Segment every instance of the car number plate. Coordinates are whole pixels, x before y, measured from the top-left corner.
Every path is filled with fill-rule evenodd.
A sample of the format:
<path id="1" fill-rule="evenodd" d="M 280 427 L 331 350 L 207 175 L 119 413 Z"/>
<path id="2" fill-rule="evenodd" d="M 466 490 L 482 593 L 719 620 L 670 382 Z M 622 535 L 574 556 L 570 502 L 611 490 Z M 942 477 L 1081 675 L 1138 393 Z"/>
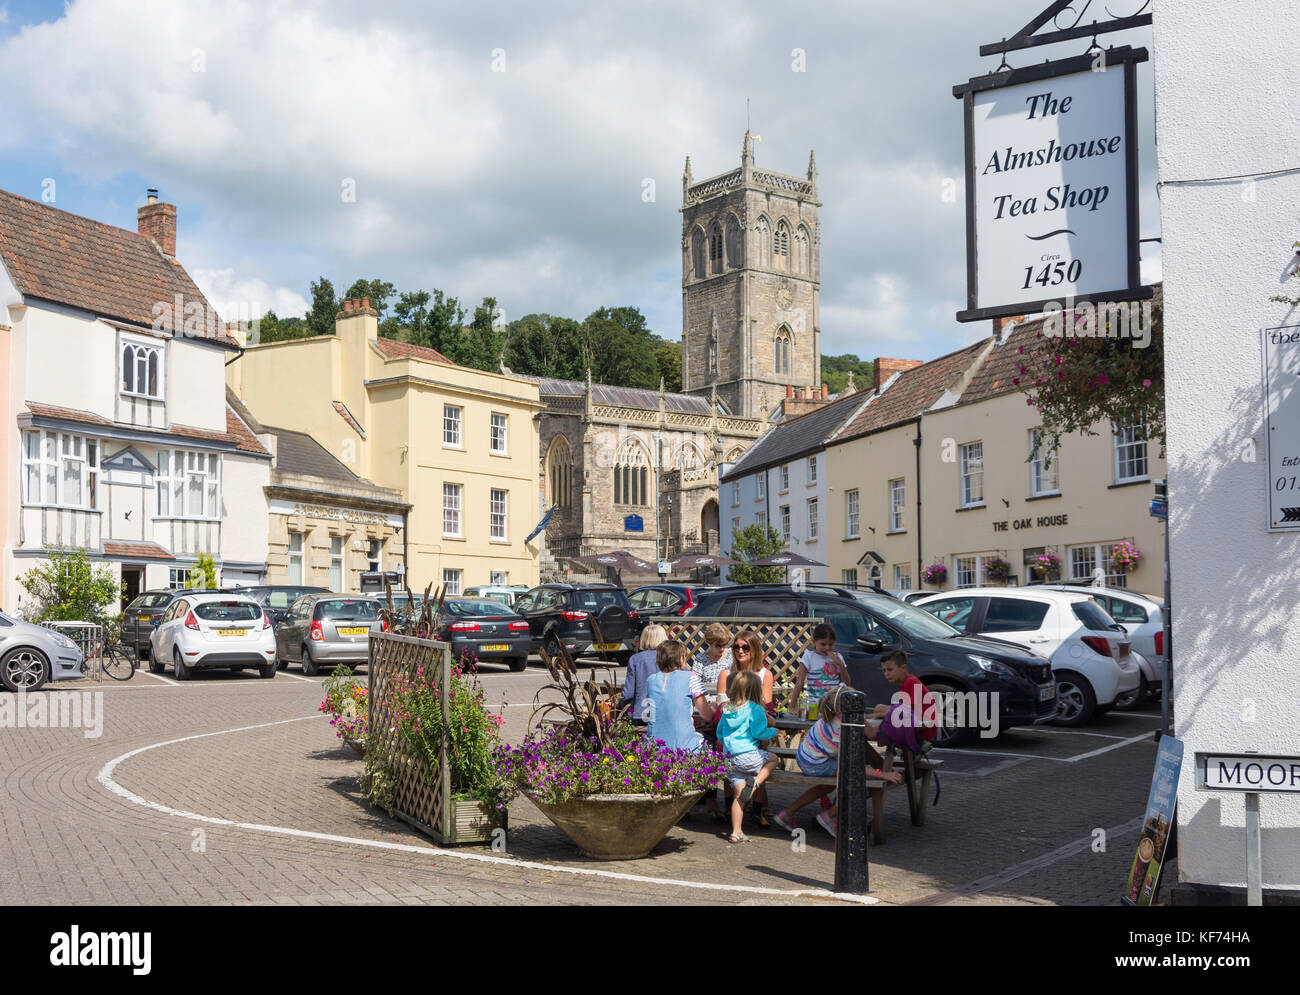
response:
<path id="1" fill-rule="evenodd" d="M 369 627 L 342 627 L 337 630 L 340 635 L 353 636 L 369 634 Z"/>
<path id="2" fill-rule="evenodd" d="M 617 642 L 613 642 L 611 643 L 598 643 L 593 646 L 594 650 L 601 652 L 616 651 L 621 648 L 621 644 Z"/>
<path id="3" fill-rule="evenodd" d="M 221 636 L 247 636 L 248 629 L 229 628 L 216 630 Z"/>
<path id="4" fill-rule="evenodd" d="M 510 651 L 510 644 L 488 644 L 480 647 L 480 650 L 488 652 L 495 651 Z"/>
<path id="5" fill-rule="evenodd" d="M 137 617 L 139 621 L 149 621 L 152 617 L 147 613 L 145 614 L 139 614 Z"/>
<path id="6" fill-rule="evenodd" d="M 1039 702 L 1049 700 L 1056 697 L 1057 690 L 1054 684 L 1049 686 L 1039 687 L 1038 698 Z"/>

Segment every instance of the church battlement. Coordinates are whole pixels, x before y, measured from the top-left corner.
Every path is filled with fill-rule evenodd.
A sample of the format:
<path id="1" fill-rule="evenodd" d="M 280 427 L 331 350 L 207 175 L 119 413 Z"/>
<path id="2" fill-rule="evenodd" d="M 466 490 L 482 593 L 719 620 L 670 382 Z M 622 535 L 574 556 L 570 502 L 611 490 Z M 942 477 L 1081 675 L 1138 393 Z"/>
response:
<path id="1" fill-rule="evenodd" d="M 816 185 L 814 181 L 767 170 L 751 169 L 749 184 L 745 183 L 743 169 L 735 169 L 687 187 L 685 204 L 690 205 L 697 204 L 709 198 L 743 188 L 762 190 L 816 200 Z"/>

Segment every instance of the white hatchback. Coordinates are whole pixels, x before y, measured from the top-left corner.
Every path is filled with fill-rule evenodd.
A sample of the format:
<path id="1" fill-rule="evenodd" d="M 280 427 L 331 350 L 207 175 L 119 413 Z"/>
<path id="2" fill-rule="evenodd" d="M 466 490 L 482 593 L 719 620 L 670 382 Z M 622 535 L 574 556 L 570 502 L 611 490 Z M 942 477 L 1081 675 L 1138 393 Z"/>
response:
<path id="1" fill-rule="evenodd" d="M 1030 588 L 971 588 L 948 592 L 918 601 L 916 605 L 967 634 L 988 636 L 1012 642 L 1049 658 L 1058 687 L 1058 725 L 1079 726 L 1133 694 L 1141 684 L 1141 673 L 1127 634 L 1086 594 L 1034 587 Z"/>
<path id="2" fill-rule="evenodd" d="M 247 668 L 256 668 L 262 678 L 274 678 L 277 668 L 274 632 L 269 618 L 259 603 L 248 597 L 221 593 L 195 593 L 182 595 L 167 608 L 150 637 L 150 670 L 155 673 L 163 672 L 168 662 L 172 663 L 177 681 L 188 680 L 196 670 L 224 668 L 237 672 Z"/>
<path id="3" fill-rule="evenodd" d="M 1141 689 L 1135 704 L 1139 704 L 1149 697 L 1158 697 L 1163 683 L 1164 609 L 1160 602 L 1146 595 L 1120 588 L 1076 586 L 1070 585 L 1048 585 L 1049 589 L 1084 593 L 1096 600 L 1129 635 L 1141 667 Z"/>

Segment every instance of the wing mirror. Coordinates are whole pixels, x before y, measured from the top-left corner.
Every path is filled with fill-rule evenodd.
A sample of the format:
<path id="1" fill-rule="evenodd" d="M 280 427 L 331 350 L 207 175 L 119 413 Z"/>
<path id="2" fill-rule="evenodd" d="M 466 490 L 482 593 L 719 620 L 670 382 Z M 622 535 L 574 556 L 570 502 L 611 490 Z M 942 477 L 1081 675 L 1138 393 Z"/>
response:
<path id="1" fill-rule="evenodd" d="M 864 635 L 857 638 L 857 643 L 862 649 L 870 653 L 880 653 L 886 645 L 883 641 Z"/>

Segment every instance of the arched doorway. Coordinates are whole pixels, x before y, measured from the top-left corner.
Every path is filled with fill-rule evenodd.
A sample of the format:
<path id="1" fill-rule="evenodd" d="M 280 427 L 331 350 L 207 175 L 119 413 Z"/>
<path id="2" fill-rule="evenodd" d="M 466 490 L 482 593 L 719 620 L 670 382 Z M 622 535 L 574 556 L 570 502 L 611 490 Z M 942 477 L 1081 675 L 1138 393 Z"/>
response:
<path id="1" fill-rule="evenodd" d="M 707 551 L 711 553 L 718 551 L 719 545 L 719 507 L 717 499 L 711 498 L 704 504 L 701 513 L 701 539 L 704 543 Z"/>

